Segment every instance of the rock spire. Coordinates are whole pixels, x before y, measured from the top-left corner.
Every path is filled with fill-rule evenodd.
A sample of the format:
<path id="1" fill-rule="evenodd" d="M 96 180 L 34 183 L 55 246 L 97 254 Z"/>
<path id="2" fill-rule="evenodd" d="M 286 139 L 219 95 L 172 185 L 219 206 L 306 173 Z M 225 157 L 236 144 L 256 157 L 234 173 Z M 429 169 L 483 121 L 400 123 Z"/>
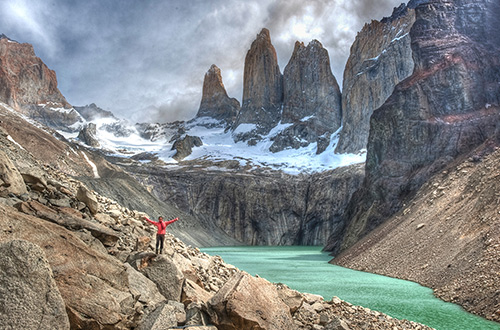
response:
<path id="1" fill-rule="evenodd" d="M 318 153 L 322 152 L 328 144 L 330 135 L 341 126 L 341 95 L 339 86 L 331 71 L 329 56 L 327 51 L 318 40 L 313 40 L 306 46 L 301 42 L 296 42 L 292 56 L 284 71 L 283 78 L 284 93 L 283 110 L 281 120 L 284 124 L 289 123 L 293 124 L 281 134 L 275 138 L 275 142 L 271 147 L 271 151 L 278 151 L 288 147 L 296 148 L 304 146 L 318 141 Z"/>
<path id="2" fill-rule="evenodd" d="M 204 77 L 203 92 L 202 98 L 198 112 L 196 116 L 199 117 L 204 117 L 204 116 L 226 121 L 227 123 L 231 123 L 235 120 L 240 108 L 239 102 L 234 98 L 230 98 L 227 94 L 222 79 L 221 71 L 214 63 L 207 72 Z"/>
<path id="3" fill-rule="evenodd" d="M 256 134 L 266 134 L 279 122 L 283 97 L 283 83 L 282 75 L 279 68 L 276 51 L 271 42 L 270 34 L 269 30 L 264 28 L 258 35 L 248 51 L 245 59 L 244 76 L 243 97 L 241 109 L 235 123 L 235 128 L 242 124 L 256 124 Z M 241 137 L 246 140 L 247 138 Z"/>

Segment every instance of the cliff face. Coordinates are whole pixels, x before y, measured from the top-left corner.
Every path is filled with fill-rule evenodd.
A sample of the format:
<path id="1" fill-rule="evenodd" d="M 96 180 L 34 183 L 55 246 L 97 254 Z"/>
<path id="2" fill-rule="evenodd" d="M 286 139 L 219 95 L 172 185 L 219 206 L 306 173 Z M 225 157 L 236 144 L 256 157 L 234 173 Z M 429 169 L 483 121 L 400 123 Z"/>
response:
<path id="1" fill-rule="evenodd" d="M 205 116 L 210 117 L 230 123 L 234 122 L 240 108 L 239 102 L 234 98 L 229 98 L 226 91 L 223 83 L 220 69 L 216 65 L 212 65 L 208 72 L 205 74 L 202 98 L 198 112 L 196 117 L 201 117 Z"/>
<path id="2" fill-rule="evenodd" d="M 49 69 L 35 54 L 33 48 L 30 44 L 21 44 L 11 40 L 4 36 L 0 40 L 0 93 L 1 101 L 12 106 L 18 106 L 30 104 L 35 104 L 51 102 L 59 104 L 64 107 L 68 105 L 65 99 L 59 91 L 57 87 L 57 81 L 55 72 Z"/>
<path id="3" fill-rule="evenodd" d="M 242 106 L 235 123 L 235 128 L 242 124 L 253 124 L 257 125 L 256 133 L 260 134 L 266 134 L 278 123 L 280 115 L 283 96 L 283 88 L 282 75 L 279 68 L 275 49 L 271 42 L 270 33 L 268 29 L 262 29 L 253 43 L 245 58 L 243 95 Z M 246 140 L 247 138 L 242 135 L 241 139 Z"/>
<path id="4" fill-rule="evenodd" d="M 350 54 L 344 72 L 342 99 L 343 119 L 343 126 L 336 152 L 341 153 L 354 153 L 366 148 L 370 125 L 370 118 L 374 110 L 381 106 L 393 92 L 395 86 L 410 75 L 413 71 L 414 65 L 412 57 L 411 42 L 409 33 L 415 19 L 414 7 L 411 2 L 408 6 L 402 5 L 394 11 L 393 15 L 380 21 L 374 21 L 364 26 L 361 32 L 359 32 L 351 48 Z"/>
<path id="5" fill-rule="evenodd" d="M 352 193 L 360 186 L 363 176 L 363 165 L 352 166 L 322 173 L 298 176 L 286 175 L 279 172 L 271 173 L 234 172 L 226 170 L 212 171 L 200 168 L 171 170 L 162 171 L 157 168 L 150 170 L 143 166 L 127 168 L 144 184 L 152 189 L 152 193 L 160 199 L 175 204 L 179 208 L 193 214 L 203 222 L 210 223 L 242 243 L 252 245 L 323 245 L 330 234 L 337 231 L 341 225 L 339 221 Z"/>
<path id="6" fill-rule="evenodd" d="M 451 161 L 482 143 L 495 134 L 500 117 L 499 105 L 500 101 L 500 52 L 494 22 L 499 13 L 497 4 L 486 0 L 450 1 L 433 0 L 418 5 L 415 10 L 416 19 L 410 33 L 415 69 L 410 77 L 396 86 L 395 91 L 382 107 L 375 111 L 371 119 L 366 168 L 366 176 L 362 189 L 355 194 L 346 212 L 347 218 L 351 220 L 343 237 L 332 237 L 327 248 L 335 251 L 344 250 L 399 209 L 406 198 L 412 195 L 431 176 Z"/>
<path id="7" fill-rule="evenodd" d="M 83 122 L 82 118 L 68 103 L 57 87 L 57 80 L 55 72 L 51 70 L 36 56 L 32 46 L 26 43 L 21 44 L 2 35 L 0 38 L 0 100 L 32 118 L 52 127 L 67 130 L 70 125 Z"/>
<path id="8" fill-rule="evenodd" d="M 281 120 L 283 124 L 291 123 L 292 125 L 275 138 L 270 150 L 274 152 L 282 150 L 287 147 L 297 148 L 305 146 L 311 143 L 318 142 L 322 146 L 317 148 L 320 154 L 325 148 L 324 141 L 329 142 L 329 136 L 340 127 L 342 114 L 341 107 L 341 93 L 336 80 L 332 73 L 328 53 L 319 41 L 313 39 L 307 47 L 302 43 L 296 42 L 294 51 L 291 58 L 284 71 L 283 78 L 284 94 L 283 109 Z"/>

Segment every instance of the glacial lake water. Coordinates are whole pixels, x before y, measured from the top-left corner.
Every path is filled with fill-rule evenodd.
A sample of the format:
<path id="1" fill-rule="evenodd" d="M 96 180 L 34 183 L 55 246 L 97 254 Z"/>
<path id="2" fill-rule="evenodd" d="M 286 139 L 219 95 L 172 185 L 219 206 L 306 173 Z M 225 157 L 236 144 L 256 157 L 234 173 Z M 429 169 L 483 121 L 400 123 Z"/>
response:
<path id="1" fill-rule="evenodd" d="M 258 275 L 272 282 L 283 283 L 296 290 L 320 295 L 329 301 L 334 295 L 355 305 L 359 305 L 385 313 L 395 318 L 412 320 L 432 327 L 438 330 L 500 330 L 500 323 L 490 321 L 464 311 L 460 306 L 442 301 L 434 296 L 432 290 L 415 283 L 369 273 L 352 270 L 327 263 L 331 258 L 327 253 L 321 252 L 321 247 L 299 246 L 270 247 L 256 246 L 241 246 L 239 247 L 213 247 L 200 249 L 205 253 L 221 256 L 225 262 L 233 265 L 253 275 Z"/>

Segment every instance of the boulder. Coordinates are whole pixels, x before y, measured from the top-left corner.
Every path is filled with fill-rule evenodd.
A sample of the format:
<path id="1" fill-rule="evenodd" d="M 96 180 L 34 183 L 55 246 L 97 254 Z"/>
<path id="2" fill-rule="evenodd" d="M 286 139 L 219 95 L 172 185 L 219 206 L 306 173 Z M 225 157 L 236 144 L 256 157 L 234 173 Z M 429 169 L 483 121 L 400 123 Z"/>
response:
<path id="1" fill-rule="evenodd" d="M 31 187 L 31 189 L 41 192 L 42 192 L 47 189 L 48 189 L 47 181 L 43 178 L 42 173 L 25 173 L 25 171 L 24 170 L 21 174 L 25 183 Z"/>
<path id="2" fill-rule="evenodd" d="M 210 323 L 209 321 L 209 317 L 206 312 L 206 306 L 198 302 L 192 302 L 186 306 L 186 326 L 192 326 L 201 327 L 205 326 Z"/>
<path id="3" fill-rule="evenodd" d="M 17 195 L 23 194 L 27 192 L 26 186 L 22 176 L 16 167 L 9 158 L 4 152 L 0 150 L 0 196 L 6 196 L 11 193 Z"/>
<path id="4" fill-rule="evenodd" d="M 303 303 L 305 299 L 304 295 L 297 291 L 289 288 L 285 285 L 278 285 L 277 288 L 278 292 L 277 290 L 279 296 L 283 301 L 290 309 L 290 312 L 293 314 L 300 308 Z"/>
<path id="5" fill-rule="evenodd" d="M 145 317 L 142 322 L 137 329 L 140 330 L 162 330 L 172 328 L 177 326 L 178 322 L 175 314 L 176 310 L 176 307 L 165 303 L 160 304 L 154 311 Z"/>
<path id="6" fill-rule="evenodd" d="M 97 136 L 97 129 L 96 124 L 92 123 L 88 123 L 83 127 L 79 133 L 77 138 L 84 143 L 89 146 L 95 148 L 99 148 L 100 144 L 96 136 Z"/>
<path id="7" fill-rule="evenodd" d="M 77 199 L 82 202 L 86 204 L 92 214 L 97 214 L 99 210 L 99 202 L 98 202 L 96 197 L 92 194 L 92 192 L 83 186 L 79 186 L 77 194 Z"/>
<path id="8" fill-rule="evenodd" d="M 0 244 L 0 306 L 0 324 L 3 329 L 70 329 L 69 320 L 65 310 L 65 305 L 55 281 L 50 265 L 42 249 L 38 246 L 30 242 L 22 240 L 13 240 Z"/>
<path id="9" fill-rule="evenodd" d="M 150 280 L 141 273 L 133 268 L 130 264 L 125 264 L 127 274 L 131 292 L 138 301 L 144 304 L 146 309 L 153 309 L 166 300 L 164 296 L 161 295 L 155 283 Z"/>
<path id="10" fill-rule="evenodd" d="M 264 279 L 252 277 L 248 273 L 242 272 L 233 276 L 208 303 L 208 311 L 212 321 L 218 328 L 230 330 L 247 329 L 264 329 L 269 330 L 296 329 L 288 307 L 280 298 L 274 285 Z"/>
<path id="11" fill-rule="evenodd" d="M 142 273 L 156 284 L 161 294 L 169 300 L 180 301 L 182 287 L 184 280 L 184 276 L 181 270 L 180 271 L 176 264 L 169 256 L 160 255 L 155 258 L 149 260 L 149 263 L 143 265 L 140 271 Z"/>
<path id="12" fill-rule="evenodd" d="M 67 212 L 59 212 L 36 201 L 32 201 L 28 202 L 22 202 L 16 205 L 16 208 L 23 213 L 34 215 L 38 217 L 52 222 L 71 230 L 75 230 L 86 229 L 95 237 L 101 241 L 106 246 L 114 246 L 119 238 L 119 233 L 107 227 L 70 214 Z"/>
<path id="13" fill-rule="evenodd" d="M 194 302 L 200 303 L 201 304 L 205 304 L 212 298 L 213 294 L 209 293 L 196 283 L 192 280 L 186 279 L 183 286 L 182 291 L 181 298 L 181 302 L 185 304 L 186 306 Z"/>
<path id="14" fill-rule="evenodd" d="M 177 151 L 173 158 L 178 161 L 183 159 L 190 155 L 192 152 L 192 148 L 195 147 L 199 147 L 203 145 L 202 141 L 199 137 L 186 135 L 184 138 L 179 139 L 175 141 L 172 147 L 172 150 L 176 150 Z"/>

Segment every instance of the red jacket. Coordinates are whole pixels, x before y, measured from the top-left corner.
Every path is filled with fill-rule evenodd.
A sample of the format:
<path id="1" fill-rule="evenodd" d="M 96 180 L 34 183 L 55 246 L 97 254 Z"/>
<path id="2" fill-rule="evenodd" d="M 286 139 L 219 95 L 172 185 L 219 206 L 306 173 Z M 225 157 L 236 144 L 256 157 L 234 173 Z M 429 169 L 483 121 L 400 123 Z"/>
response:
<path id="1" fill-rule="evenodd" d="M 157 234 L 164 235 L 166 232 L 166 227 L 172 223 L 178 220 L 178 218 L 168 221 L 161 221 L 156 222 L 149 219 L 145 217 L 146 220 L 157 227 L 158 228 L 157 233 Z"/>

